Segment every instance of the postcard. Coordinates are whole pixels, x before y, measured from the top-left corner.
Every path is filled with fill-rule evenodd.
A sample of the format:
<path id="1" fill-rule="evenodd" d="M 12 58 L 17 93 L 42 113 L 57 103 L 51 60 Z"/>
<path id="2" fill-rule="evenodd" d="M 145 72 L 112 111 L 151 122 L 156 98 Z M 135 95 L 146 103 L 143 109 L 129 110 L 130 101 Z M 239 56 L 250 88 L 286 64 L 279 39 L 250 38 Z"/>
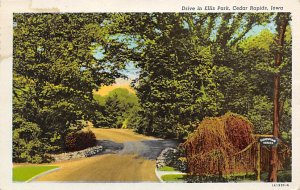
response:
<path id="1" fill-rule="evenodd" d="M 300 18 L 300 1 L 254 1 L 232 2 L 221 1 L 143 0 L 94 0 L 90 1 L 0 0 L 1 37 L 1 113 L 0 143 L 1 149 L 0 190 L 25 189 L 196 189 L 290 189 L 300 189 L 299 162 L 299 116 L 299 68 L 297 64 L 300 37 L 298 30 Z"/>

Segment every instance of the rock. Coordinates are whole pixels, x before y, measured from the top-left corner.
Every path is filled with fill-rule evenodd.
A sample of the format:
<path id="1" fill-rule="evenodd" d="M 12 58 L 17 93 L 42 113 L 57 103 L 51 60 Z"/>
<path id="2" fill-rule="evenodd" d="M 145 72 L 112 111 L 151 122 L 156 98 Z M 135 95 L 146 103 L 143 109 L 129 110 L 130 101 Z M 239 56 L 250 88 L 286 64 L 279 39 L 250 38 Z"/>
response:
<path id="1" fill-rule="evenodd" d="M 157 158 L 156 161 L 156 167 L 159 168 L 163 167 L 170 164 L 172 160 L 169 158 L 171 158 L 175 157 L 177 152 L 179 151 L 173 148 L 167 148 L 163 150 Z"/>
<path id="2" fill-rule="evenodd" d="M 156 161 L 156 166 L 157 168 L 161 168 L 165 166 L 170 166 L 175 168 L 180 171 L 184 172 L 188 171 L 187 170 L 186 158 L 181 156 L 178 150 L 174 148 L 167 148 L 163 150 L 157 158 Z"/>
<path id="3" fill-rule="evenodd" d="M 54 154 L 50 155 L 54 158 L 55 161 L 59 161 L 68 160 L 79 158 L 90 157 L 95 155 L 103 151 L 103 147 L 101 146 L 95 146 L 86 149 L 74 152 L 63 153 L 59 154 Z"/>

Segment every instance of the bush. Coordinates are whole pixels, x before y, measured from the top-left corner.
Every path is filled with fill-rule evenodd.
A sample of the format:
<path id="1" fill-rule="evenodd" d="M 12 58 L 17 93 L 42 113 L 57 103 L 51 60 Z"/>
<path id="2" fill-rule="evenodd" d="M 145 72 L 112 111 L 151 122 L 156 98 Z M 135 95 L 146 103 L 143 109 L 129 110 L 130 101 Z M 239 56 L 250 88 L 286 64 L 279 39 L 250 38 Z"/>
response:
<path id="1" fill-rule="evenodd" d="M 185 148 L 189 171 L 191 174 L 204 175 L 226 175 L 237 172 L 251 171 L 255 170 L 252 163 L 254 160 L 252 155 L 252 157 L 247 154 L 241 159 L 235 159 L 234 155 L 245 148 L 250 144 L 254 142 L 252 135 L 252 131 L 253 125 L 245 118 L 237 114 L 228 112 L 225 115 L 218 117 L 205 118 L 199 125 L 196 131 L 189 136 L 187 140 L 182 146 Z"/>
<path id="2" fill-rule="evenodd" d="M 73 132 L 68 134 L 65 141 L 66 149 L 69 151 L 76 151 L 81 150 L 86 148 L 91 147 L 96 145 L 96 138 L 95 134 L 91 131 L 90 130 L 85 132 L 83 131 Z"/>
<path id="3" fill-rule="evenodd" d="M 50 162 L 52 158 L 48 156 L 44 153 L 48 151 L 48 145 L 41 141 L 41 130 L 37 124 L 36 123 L 28 122 L 22 119 L 19 119 L 14 121 L 13 138 L 13 162 L 20 163 L 24 162 L 31 163 L 35 163 Z"/>

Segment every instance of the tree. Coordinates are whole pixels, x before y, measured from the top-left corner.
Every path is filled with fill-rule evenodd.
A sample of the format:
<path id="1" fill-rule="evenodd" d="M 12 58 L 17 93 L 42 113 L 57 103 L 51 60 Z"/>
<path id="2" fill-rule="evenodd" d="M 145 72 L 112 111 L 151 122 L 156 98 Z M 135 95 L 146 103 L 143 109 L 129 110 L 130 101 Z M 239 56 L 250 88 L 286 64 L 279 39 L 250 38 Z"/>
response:
<path id="1" fill-rule="evenodd" d="M 136 87 L 138 96 L 141 101 L 142 110 L 138 113 L 144 119 L 140 126 L 140 131 L 149 134 L 165 137 L 176 137 L 185 138 L 189 132 L 193 130 L 192 124 L 200 121 L 206 116 L 215 116 L 226 112 L 226 109 L 222 109 L 222 105 L 226 104 L 224 91 L 221 90 L 224 85 L 221 81 L 218 75 L 222 70 L 228 72 L 234 72 L 234 70 L 230 71 L 230 62 L 237 57 L 230 56 L 237 44 L 253 26 L 260 24 L 266 21 L 270 14 L 213 14 L 193 13 L 185 14 L 173 13 L 169 14 L 151 13 L 146 13 L 142 14 L 133 14 L 117 15 L 123 18 L 123 22 L 117 22 L 122 33 L 135 40 L 136 45 L 130 53 L 129 59 L 133 61 L 141 70 Z M 237 82 L 243 83 L 237 78 Z M 182 134 L 177 133 L 182 130 Z M 231 81 L 228 78 L 226 82 Z M 134 27 L 131 23 L 135 23 Z M 232 105 L 237 107 L 240 105 Z"/>
<path id="2" fill-rule="evenodd" d="M 281 66 L 284 52 L 284 44 L 285 34 L 288 23 L 290 19 L 290 14 L 288 13 L 277 13 L 276 18 L 277 29 L 277 34 L 275 43 L 277 48 L 275 52 L 275 60 L 274 65 L 275 69 L 277 69 Z M 280 103 L 279 105 L 280 97 L 280 73 L 278 72 L 274 74 L 274 101 L 273 132 L 273 136 L 277 138 L 279 137 L 280 125 Z M 271 148 L 270 168 L 269 169 L 269 181 L 273 182 L 277 181 L 278 159 L 278 151 L 276 146 L 275 146 Z"/>
<path id="3" fill-rule="evenodd" d="M 32 139 L 38 139 L 41 150 L 38 154 L 63 150 L 65 137 L 71 130 L 80 130 L 82 126 L 77 125 L 78 120 L 88 120 L 94 116 L 93 111 L 96 103 L 93 99 L 92 91 L 96 89 L 101 85 L 111 84 L 115 78 L 121 76 L 119 70 L 123 68 L 122 58 L 118 58 L 119 62 L 115 62 L 115 52 L 127 47 L 118 42 L 113 39 L 109 39 L 109 29 L 106 27 L 105 20 L 109 17 L 105 14 L 14 14 L 14 63 L 13 106 L 14 112 L 13 131 L 18 134 L 30 125 L 37 131 Z M 104 56 L 97 58 L 95 49 L 102 47 Z M 24 120 L 23 124 L 18 124 L 18 120 Z M 15 154 L 13 159 L 17 160 L 19 155 Z M 17 149 L 16 145 L 14 140 L 14 150 Z M 22 135 L 17 138 L 23 139 Z M 32 149 L 28 145 L 27 149 Z"/>
<path id="4" fill-rule="evenodd" d="M 139 108 L 139 104 L 137 96 L 134 94 L 129 92 L 127 89 L 123 88 L 117 88 L 113 90 L 107 95 L 102 97 L 95 96 L 100 106 L 101 106 L 102 103 L 102 110 L 101 114 L 102 114 L 100 118 L 98 117 L 96 122 L 94 124 L 95 127 L 100 127 L 123 128 L 134 128 L 135 123 L 134 119 L 136 113 Z"/>
<path id="5" fill-rule="evenodd" d="M 218 76 L 219 89 L 224 95 L 225 99 L 222 105 L 224 111 L 229 110 L 233 112 L 241 114 L 245 116 L 248 115 L 250 109 L 254 111 L 253 109 L 258 101 L 254 104 L 255 96 L 266 96 L 271 98 L 272 92 L 272 80 L 271 82 L 272 73 L 268 70 L 264 69 L 266 64 L 267 63 L 271 64 L 272 58 L 272 54 L 269 52 L 273 43 L 273 34 L 268 30 L 264 30 L 253 36 L 248 37 L 244 39 L 239 43 L 230 51 L 230 55 L 227 55 L 227 63 L 220 65 L 216 75 Z"/>

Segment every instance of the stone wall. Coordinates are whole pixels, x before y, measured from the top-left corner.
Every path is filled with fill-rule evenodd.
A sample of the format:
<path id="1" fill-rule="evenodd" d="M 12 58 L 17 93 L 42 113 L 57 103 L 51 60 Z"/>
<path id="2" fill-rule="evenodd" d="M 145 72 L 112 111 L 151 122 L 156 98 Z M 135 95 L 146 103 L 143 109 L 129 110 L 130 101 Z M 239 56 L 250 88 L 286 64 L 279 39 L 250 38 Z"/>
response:
<path id="1" fill-rule="evenodd" d="M 160 154 L 157 158 L 156 161 L 156 167 L 159 168 L 163 167 L 167 165 L 169 166 L 171 163 L 172 162 L 172 158 L 175 158 L 177 156 L 178 150 L 177 150 L 173 148 L 165 148 Z"/>
<path id="2" fill-rule="evenodd" d="M 58 161 L 69 160 L 73 159 L 80 158 L 90 157 L 98 154 L 103 151 L 103 147 L 101 146 L 94 146 L 80 151 L 70 152 L 58 154 L 54 154 L 50 155 L 54 158 L 54 161 Z"/>
<path id="3" fill-rule="evenodd" d="M 187 172 L 187 164 L 185 156 L 177 149 L 173 148 L 167 148 L 163 150 L 157 158 L 156 161 L 156 166 L 158 169 L 163 167 L 165 166 L 169 166 L 174 168 L 179 171 L 183 172 Z"/>

